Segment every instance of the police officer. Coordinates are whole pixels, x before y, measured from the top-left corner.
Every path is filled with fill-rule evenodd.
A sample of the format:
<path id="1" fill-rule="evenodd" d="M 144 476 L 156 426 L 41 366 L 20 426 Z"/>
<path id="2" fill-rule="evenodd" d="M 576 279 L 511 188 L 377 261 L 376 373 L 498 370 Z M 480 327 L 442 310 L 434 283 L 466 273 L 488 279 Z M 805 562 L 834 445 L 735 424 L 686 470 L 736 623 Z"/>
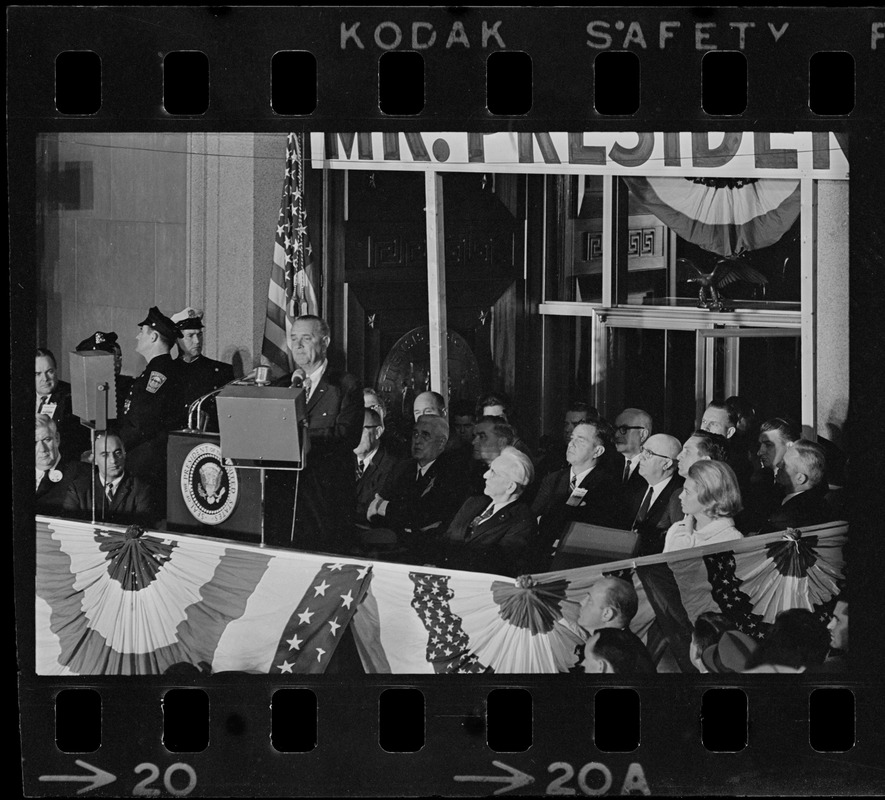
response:
<path id="1" fill-rule="evenodd" d="M 210 359 L 202 355 L 204 336 L 204 327 L 201 313 L 192 307 L 188 307 L 172 316 L 172 320 L 180 332 L 181 338 L 177 340 L 179 355 L 177 360 L 181 373 L 181 385 L 182 415 L 179 423 L 183 426 L 187 424 L 189 406 L 195 399 L 221 388 L 234 379 L 232 365 Z M 203 404 L 202 411 L 208 415 L 207 430 L 218 432 L 217 416 L 213 398 Z M 200 419 L 196 423 L 200 427 Z"/>
<path id="2" fill-rule="evenodd" d="M 147 367 L 134 381 L 125 404 L 119 432 L 127 453 L 127 467 L 134 474 L 153 483 L 160 497 L 165 497 L 166 469 L 166 449 L 168 433 L 178 425 L 181 391 L 180 366 L 170 355 L 171 348 L 183 335 L 175 324 L 156 307 L 151 307 L 146 318 L 139 325 L 139 331 L 136 337 L 136 351 L 147 360 Z"/>
<path id="3" fill-rule="evenodd" d="M 122 418 L 126 401 L 128 397 L 134 380 L 131 376 L 122 374 L 122 351 L 118 341 L 118 335 L 114 332 L 107 332 L 97 331 L 77 345 L 75 349 L 79 352 L 86 351 L 97 351 L 111 353 L 114 357 L 115 391 L 117 406 L 117 419 Z"/>

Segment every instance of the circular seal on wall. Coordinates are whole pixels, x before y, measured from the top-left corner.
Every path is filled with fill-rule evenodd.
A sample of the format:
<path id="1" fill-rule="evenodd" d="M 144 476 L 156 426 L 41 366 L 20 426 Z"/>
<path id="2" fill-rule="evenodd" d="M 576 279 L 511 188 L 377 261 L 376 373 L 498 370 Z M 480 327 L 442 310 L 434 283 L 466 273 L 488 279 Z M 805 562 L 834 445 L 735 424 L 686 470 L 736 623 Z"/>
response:
<path id="1" fill-rule="evenodd" d="M 430 389 L 430 338 L 428 326 L 421 326 L 410 331 L 397 341 L 385 358 L 378 375 L 377 386 L 386 403 L 389 410 L 394 410 L 407 419 L 412 419 L 412 403 L 417 395 Z M 445 394 L 447 403 L 463 398 L 473 400 L 482 392 L 482 382 L 478 362 L 467 341 L 454 330 L 449 329 L 446 334 L 447 352 L 448 385 Z"/>
<path id="2" fill-rule="evenodd" d="M 220 446 L 212 443 L 204 443 L 194 447 L 183 460 L 180 477 L 180 482 L 183 499 L 193 517 L 204 524 L 217 525 L 228 519 L 235 509 L 238 497 L 238 481 L 235 467 L 222 465 Z"/>

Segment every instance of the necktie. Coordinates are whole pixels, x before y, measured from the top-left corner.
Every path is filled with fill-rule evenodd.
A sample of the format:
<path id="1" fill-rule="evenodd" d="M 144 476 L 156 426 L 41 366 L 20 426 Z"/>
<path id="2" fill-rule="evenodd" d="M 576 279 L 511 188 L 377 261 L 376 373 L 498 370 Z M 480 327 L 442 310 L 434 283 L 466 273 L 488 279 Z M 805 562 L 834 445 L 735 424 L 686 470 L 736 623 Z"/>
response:
<path id="1" fill-rule="evenodd" d="M 629 480 L 631 473 L 631 461 L 626 459 L 624 472 L 623 477 L 623 482 L 625 483 Z"/>
<path id="2" fill-rule="evenodd" d="M 356 477 L 358 482 L 361 479 L 365 471 L 365 465 L 363 461 L 358 459 L 356 470 Z"/>
<path id="3" fill-rule="evenodd" d="M 113 487 L 110 483 L 105 486 L 105 493 L 109 504 L 112 502 L 114 493 L 113 491 Z"/>
<path id="4" fill-rule="evenodd" d="M 38 401 L 36 413 L 39 414 L 41 413 L 42 409 L 48 398 L 46 395 L 40 397 Z"/>
<path id="5" fill-rule="evenodd" d="M 482 514 L 476 516 L 471 522 L 468 529 L 472 532 L 482 523 L 491 517 L 494 509 L 494 504 L 490 504 Z"/>
<path id="6" fill-rule="evenodd" d="M 653 490 L 651 486 L 649 486 L 646 492 L 636 516 L 634 524 L 643 522 L 646 519 L 650 505 Z"/>
<path id="7" fill-rule="evenodd" d="M 572 473 L 571 475 L 569 487 L 572 494 L 577 486 L 576 475 Z"/>
<path id="8" fill-rule="evenodd" d="M 309 400 L 311 393 L 312 382 L 310 377 L 305 377 L 303 381 L 303 388 L 305 393 L 306 399 Z"/>

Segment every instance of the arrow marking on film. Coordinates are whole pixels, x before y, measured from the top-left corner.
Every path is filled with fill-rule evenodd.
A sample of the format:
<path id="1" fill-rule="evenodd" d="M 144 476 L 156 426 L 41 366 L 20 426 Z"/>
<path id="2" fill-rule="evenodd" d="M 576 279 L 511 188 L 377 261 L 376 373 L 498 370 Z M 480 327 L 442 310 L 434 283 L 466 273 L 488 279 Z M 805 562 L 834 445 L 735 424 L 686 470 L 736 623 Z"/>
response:
<path id="1" fill-rule="evenodd" d="M 92 775 L 42 775 L 38 777 L 38 781 L 85 782 L 91 784 L 77 790 L 77 794 L 81 794 L 116 781 L 116 776 L 108 772 L 87 763 L 87 762 L 77 759 L 75 761 L 76 765 L 84 769 L 91 771 Z"/>
<path id="2" fill-rule="evenodd" d="M 497 789 L 492 793 L 497 795 L 517 789 L 530 784 L 534 782 L 534 777 L 499 761 L 492 761 L 493 765 L 510 773 L 508 776 L 486 776 L 458 775 L 454 776 L 454 781 L 465 782 L 492 782 L 510 784 Z"/>

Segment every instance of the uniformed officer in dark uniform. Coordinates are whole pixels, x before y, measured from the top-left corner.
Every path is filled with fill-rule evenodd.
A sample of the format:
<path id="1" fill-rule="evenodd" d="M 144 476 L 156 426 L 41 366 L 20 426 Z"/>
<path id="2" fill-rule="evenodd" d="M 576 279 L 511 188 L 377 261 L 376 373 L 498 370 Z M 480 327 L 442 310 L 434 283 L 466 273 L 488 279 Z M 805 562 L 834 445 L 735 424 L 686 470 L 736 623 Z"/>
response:
<path id="1" fill-rule="evenodd" d="M 126 401 L 128 397 L 134 380 L 132 376 L 122 374 L 122 351 L 118 341 L 118 335 L 114 332 L 107 332 L 97 331 L 85 339 L 76 346 L 76 351 L 98 351 L 110 353 L 114 356 L 115 388 L 115 393 L 117 404 L 117 419 L 122 418 Z"/>
<path id="2" fill-rule="evenodd" d="M 219 389 L 234 379 L 233 367 L 229 364 L 202 356 L 204 327 L 201 313 L 192 307 L 187 307 L 173 316 L 172 320 L 181 332 L 181 338 L 177 340 L 179 355 L 177 360 L 181 369 L 182 392 L 181 396 L 182 408 L 181 427 L 187 426 L 189 405 L 198 398 Z M 197 427 L 214 432 L 219 431 L 214 397 L 202 403 L 201 412 L 206 415 L 206 420 L 196 420 Z"/>
<path id="3" fill-rule="evenodd" d="M 166 450 L 169 431 L 178 426 L 181 391 L 180 366 L 170 355 L 171 348 L 182 336 L 177 326 L 156 307 L 151 307 L 147 316 L 139 325 L 139 332 L 136 337 L 136 351 L 146 359 L 147 367 L 134 381 L 124 406 L 124 413 L 119 426 L 119 433 L 127 453 L 127 466 L 132 473 L 152 483 L 159 498 L 165 498 L 166 473 Z"/>

